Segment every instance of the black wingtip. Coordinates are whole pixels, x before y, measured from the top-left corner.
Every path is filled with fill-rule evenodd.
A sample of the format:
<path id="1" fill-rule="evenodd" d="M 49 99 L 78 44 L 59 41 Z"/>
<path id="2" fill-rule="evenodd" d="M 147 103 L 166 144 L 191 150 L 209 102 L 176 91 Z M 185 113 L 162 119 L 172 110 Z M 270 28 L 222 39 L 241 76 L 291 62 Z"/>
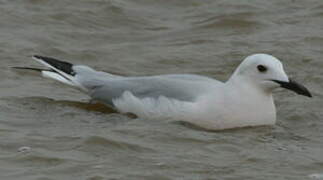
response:
<path id="1" fill-rule="evenodd" d="M 51 70 L 38 68 L 26 67 L 10 67 L 13 69 L 30 70 L 39 72 L 44 71 L 53 71 Z"/>
<path id="2" fill-rule="evenodd" d="M 44 60 L 47 59 L 55 59 L 50 57 L 43 56 L 39 55 L 32 55 L 33 58 Z M 61 61 L 56 59 L 54 60 Z"/>
<path id="3" fill-rule="evenodd" d="M 42 59 L 42 56 L 36 55 L 32 55 L 32 57 L 34 57 L 38 59 Z"/>
<path id="4" fill-rule="evenodd" d="M 43 61 L 49 65 L 61 71 L 63 71 L 63 72 L 73 76 L 74 74 L 75 76 L 75 73 L 72 68 L 73 66 L 73 64 L 53 58 L 44 56 L 37 55 L 33 55 L 32 57 Z"/>

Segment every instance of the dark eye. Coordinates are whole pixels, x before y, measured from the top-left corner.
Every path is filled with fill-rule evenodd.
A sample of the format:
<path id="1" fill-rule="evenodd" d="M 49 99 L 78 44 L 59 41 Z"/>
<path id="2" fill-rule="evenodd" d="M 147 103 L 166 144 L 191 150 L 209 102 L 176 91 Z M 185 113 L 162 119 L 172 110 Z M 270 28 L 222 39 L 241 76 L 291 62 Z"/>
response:
<path id="1" fill-rule="evenodd" d="M 263 72 L 262 73 L 267 71 L 267 67 L 266 67 L 262 65 L 258 65 L 257 68 L 259 72 Z"/>

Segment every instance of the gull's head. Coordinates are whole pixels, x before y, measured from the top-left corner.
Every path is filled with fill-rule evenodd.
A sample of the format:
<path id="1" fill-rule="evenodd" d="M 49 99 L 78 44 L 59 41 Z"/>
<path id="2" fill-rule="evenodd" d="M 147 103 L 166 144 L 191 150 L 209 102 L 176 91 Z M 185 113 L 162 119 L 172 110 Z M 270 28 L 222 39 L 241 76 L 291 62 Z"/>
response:
<path id="1" fill-rule="evenodd" d="M 282 87 L 291 90 L 297 93 L 305 96 L 312 97 L 310 93 L 304 86 L 293 81 L 287 76 L 284 70 L 281 62 L 276 58 L 270 55 L 266 54 L 255 54 L 247 57 L 239 66 L 236 70 L 231 78 L 247 81 L 267 92 L 271 93 L 275 88 Z"/>

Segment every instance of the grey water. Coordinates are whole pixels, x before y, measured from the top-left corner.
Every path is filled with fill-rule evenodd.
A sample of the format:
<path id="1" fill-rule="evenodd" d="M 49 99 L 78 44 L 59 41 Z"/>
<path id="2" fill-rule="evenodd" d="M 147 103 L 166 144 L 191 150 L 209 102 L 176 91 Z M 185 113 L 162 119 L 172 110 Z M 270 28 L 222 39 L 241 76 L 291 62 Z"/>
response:
<path id="1" fill-rule="evenodd" d="M 9 180 L 99 180 L 107 179 L 144 180 L 231 180 L 252 179 L 256 180 L 289 179 L 295 180 L 314 179 L 323 173 L 323 79 L 323 0 L 275 0 L 271 1 L 253 0 L 244 1 L 226 0 L 169 0 L 82 0 L 76 1 L 58 0 L 0 0 L 0 179 Z M 32 54 L 37 54 L 55 57 L 76 64 L 85 64 L 99 70 L 132 76 L 178 73 L 192 73 L 208 76 L 225 81 L 242 59 L 253 53 L 269 53 L 279 58 L 283 62 L 286 73 L 310 89 L 314 97 L 310 99 L 284 90 L 279 90 L 274 94 L 277 108 L 277 124 L 273 126 L 256 127 L 213 132 L 195 128 L 179 122 L 161 121 L 150 119 L 136 119 L 113 112 L 99 105 L 90 105 L 88 97 L 80 92 L 57 82 L 43 78 L 34 72 L 18 71 L 9 67 L 26 66 L 40 67 L 31 58 Z"/>

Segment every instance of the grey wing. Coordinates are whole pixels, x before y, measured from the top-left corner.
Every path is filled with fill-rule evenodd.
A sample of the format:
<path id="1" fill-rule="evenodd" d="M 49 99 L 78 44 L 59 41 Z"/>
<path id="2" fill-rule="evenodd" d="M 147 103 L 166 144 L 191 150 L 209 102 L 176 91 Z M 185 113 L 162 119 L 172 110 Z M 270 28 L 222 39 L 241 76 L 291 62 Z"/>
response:
<path id="1" fill-rule="evenodd" d="M 205 82 L 199 76 L 198 80 L 193 80 L 187 76 L 181 78 L 182 75 L 174 77 L 176 75 L 166 75 L 162 76 L 142 77 L 136 77 L 116 79 L 112 79 L 101 82 L 101 86 L 97 86 L 90 91 L 90 96 L 94 99 L 113 106 L 113 100 L 120 97 L 125 91 L 131 92 L 135 96 L 139 98 L 157 98 L 161 96 L 178 100 L 185 101 L 194 101 L 202 92 L 207 90 Z M 211 81 L 211 79 L 207 79 L 207 81 Z"/>

